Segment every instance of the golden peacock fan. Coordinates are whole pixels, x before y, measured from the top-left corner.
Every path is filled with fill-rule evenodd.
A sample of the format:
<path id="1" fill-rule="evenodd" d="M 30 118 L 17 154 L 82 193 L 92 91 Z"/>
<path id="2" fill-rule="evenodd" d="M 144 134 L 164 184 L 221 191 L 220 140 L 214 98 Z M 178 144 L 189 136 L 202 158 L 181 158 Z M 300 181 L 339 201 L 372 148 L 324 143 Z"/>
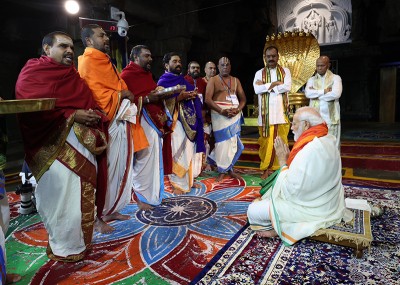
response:
<path id="1" fill-rule="evenodd" d="M 292 78 L 292 85 L 290 93 L 296 93 L 307 81 L 314 73 L 316 61 L 320 55 L 320 48 L 317 39 L 312 34 L 301 31 L 302 32 L 285 32 L 284 34 L 278 33 L 278 35 L 274 34 L 266 37 L 266 43 L 263 51 L 264 63 L 266 66 L 265 52 L 268 47 L 275 46 L 279 49 L 279 64 L 284 67 L 286 67 L 290 70 Z"/>

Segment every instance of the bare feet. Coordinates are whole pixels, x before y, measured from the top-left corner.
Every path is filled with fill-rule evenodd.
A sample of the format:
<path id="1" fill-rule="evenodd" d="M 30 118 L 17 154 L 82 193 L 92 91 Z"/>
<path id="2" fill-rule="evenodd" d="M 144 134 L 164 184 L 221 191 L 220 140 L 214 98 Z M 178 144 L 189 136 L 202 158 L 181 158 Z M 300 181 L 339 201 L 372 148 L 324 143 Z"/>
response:
<path id="1" fill-rule="evenodd" d="M 278 236 L 278 235 L 275 230 L 271 230 L 267 231 L 257 231 L 257 235 L 261 237 L 274 237 Z"/>
<path id="2" fill-rule="evenodd" d="M 220 173 L 216 179 L 215 178 L 215 182 L 219 182 L 223 180 L 224 176 L 224 173 Z"/>
<path id="3" fill-rule="evenodd" d="M 151 210 L 155 207 L 151 205 L 143 202 L 138 199 L 134 201 L 138 202 L 137 203 L 140 210 L 145 210 L 143 211 L 150 210 Z"/>
<path id="4" fill-rule="evenodd" d="M 203 171 L 206 172 L 208 172 L 212 171 L 211 165 L 210 164 L 206 164 L 206 165 Z"/>
<path id="5" fill-rule="evenodd" d="M 17 282 L 21 280 L 21 275 L 17 274 L 6 274 L 6 284 L 12 284 Z"/>
<path id="6" fill-rule="evenodd" d="M 130 219 L 130 215 L 125 215 L 118 212 L 115 212 L 111 214 L 106 216 L 103 216 L 103 220 L 104 222 L 108 222 L 114 220 L 128 220 Z"/>
<path id="7" fill-rule="evenodd" d="M 108 234 L 114 231 L 115 230 L 114 227 L 113 227 L 109 225 L 100 218 L 96 218 L 95 224 L 94 228 L 96 229 L 94 230 L 103 234 Z"/>
<path id="8" fill-rule="evenodd" d="M 268 170 L 264 170 L 263 174 L 261 175 L 261 179 L 263 179 L 263 180 L 267 178 L 268 178 L 269 174 L 268 175 Z"/>
<path id="9" fill-rule="evenodd" d="M 241 179 L 241 176 L 233 172 L 235 171 L 231 170 L 228 172 L 228 175 L 232 177 L 232 178 Z"/>
<path id="10" fill-rule="evenodd" d="M 173 189 L 173 194 L 177 195 L 181 195 L 185 194 L 185 192 L 179 189 L 175 188 L 173 188 L 174 190 Z"/>
<path id="11" fill-rule="evenodd" d="M 200 184 L 196 183 L 195 182 L 191 188 L 201 189 L 202 187 Z"/>

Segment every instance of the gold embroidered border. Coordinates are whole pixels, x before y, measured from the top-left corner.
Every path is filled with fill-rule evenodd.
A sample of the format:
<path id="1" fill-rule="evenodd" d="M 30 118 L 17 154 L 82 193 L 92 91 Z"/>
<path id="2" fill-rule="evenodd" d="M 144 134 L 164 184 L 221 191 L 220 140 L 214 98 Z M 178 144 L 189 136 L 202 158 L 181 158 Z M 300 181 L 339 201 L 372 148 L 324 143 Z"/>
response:
<path id="1" fill-rule="evenodd" d="M 86 251 L 91 248 L 91 244 L 95 219 L 95 187 L 97 179 L 96 167 L 82 155 L 72 147 L 69 143 L 65 143 L 65 145 L 59 153 L 58 160 L 80 177 L 81 183 L 81 228 L 83 233 L 83 237 L 86 248 L 86 250 L 82 253 L 65 257 L 60 257 L 53 254 L 50 247 L 47 248 L 47 253 L 50 259 L 68 262 L 74 262 L 83 259 Z"/>
<path id="2" fill-rule="evenodd" d="M 179 104 L 179 109 L 180 115 L 182 119 L 181 122 L 186 134 L 191 141 L 193 141 L 195 138 L 197 131 L 192 130 L 189 124 L 194 124 L 196 119 L 196 115 L 195 113 L 187 118 L 188 113 L 189 115 L 188 111 L 184 110 L 184 108 L 183 104 Z"/>
<path id="3" fill-rule="evenodd" d="M 107 142 L 106 135 L 102 132 L 96 129 L 90 128 L 84 125 L 79 123 L 74 123 L 76 124 L 73 124 L 74 133 L 75 133 L 77 137 L 79 142 L 87 148 L 92 154 L 97 155 L 102 153 L 107 147 Z M 96 137 L 95 133 L 99 134 Z M 102 140 L 99 143 L 98 140 Z"/>
<path id="4" fill-rule="evenodd" d="M 38 182 L 41 177 L 50 167 L 56 158 L 63 147 L 70 130 L 74 122 L 75 113 L 66 120 L 64 125 L 59 127 L 59 130 L 55 132 L 49 134 L 49 138 L 47 142 L 43 144 L 43 146 L 35 155 L 32 160 L 29 164 L 30 169 Z"/>

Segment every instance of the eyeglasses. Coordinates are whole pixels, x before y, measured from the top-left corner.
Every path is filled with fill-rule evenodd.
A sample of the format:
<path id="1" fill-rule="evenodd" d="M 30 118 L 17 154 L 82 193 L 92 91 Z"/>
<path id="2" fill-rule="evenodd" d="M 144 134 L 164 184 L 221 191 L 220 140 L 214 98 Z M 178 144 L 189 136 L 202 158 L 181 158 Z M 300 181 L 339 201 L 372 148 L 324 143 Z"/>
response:
<path id="1" fill-rule="evenodd" d="M 296 126 L 302 122 L 306 122 L 308 120 L 301 120 L 299 121 L 295 122 L 297 121 L 292 121 L 291 124 L 292 126 Z"/>

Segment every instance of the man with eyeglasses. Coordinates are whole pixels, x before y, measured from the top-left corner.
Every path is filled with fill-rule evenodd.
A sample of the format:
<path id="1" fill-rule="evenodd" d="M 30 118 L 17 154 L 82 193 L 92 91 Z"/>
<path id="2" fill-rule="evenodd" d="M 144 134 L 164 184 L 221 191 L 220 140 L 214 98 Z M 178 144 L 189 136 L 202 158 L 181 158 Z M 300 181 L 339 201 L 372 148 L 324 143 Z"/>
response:
<path id="1" fill-rule="evenodd" d="M 319 229 L 328 227 L 341 221 L 345 213 L 344 190 L 341 180 L 342 176 L 341 158 L 335 143 L 335 137 L 330 135 L 326 124 L 318 112 L 313 107 L 302 107 L 295 112 L 291 129 L 294 134 L 295 144 L 290 152 L 288 146 L 279 135 L 273 143 L 280 166 L 280 170 L 274 178 L 269 177 L 271 183 L 265 183 L 260 192 L 263 196 L 250 204 L 247 214 L 252 229 L 256 231 L 259 236 L 266 237 L 280 236 L 285 245 L 291 245 L 303 238 L 309 236 Z"/>

